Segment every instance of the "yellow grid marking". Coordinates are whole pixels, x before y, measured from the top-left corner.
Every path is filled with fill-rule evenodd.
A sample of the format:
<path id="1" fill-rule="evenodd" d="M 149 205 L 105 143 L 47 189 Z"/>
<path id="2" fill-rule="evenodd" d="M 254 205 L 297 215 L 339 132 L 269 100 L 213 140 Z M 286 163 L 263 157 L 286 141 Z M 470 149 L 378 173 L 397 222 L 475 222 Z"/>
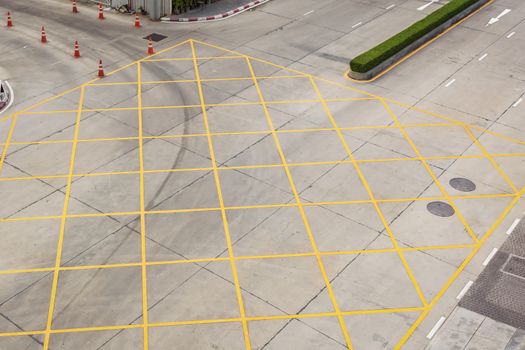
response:
<path id="1" fill-rule="evenodd" d="M 476 244 L 472 251 L 453 274 L 424 311 L 422 313 L 416 321 L 395 347 L 396 350 L 401 348 L 425 318 L 435 305 L 443 296 L 447 290 L 469 263 L 486 241 L 494 232 L 506 216 L 519 200 L 525 193 L 525 185 L 516 195 L 512 201 L 505 209 L 497 220 Z"/>
<path id="2" fill-rule="evenodd" d="M 373 193 L 357 162 L 356 162 L 353 154 L 346 142 L 341 132 L 338 128 L 337 124 L 325 102 L 323 106 L 326 113 L 337 133 L 340 141 L 351 160 L 363 186 L 364 186 L 369 197 L 382 223 L 390 238 L 393 245 L 396 249 L 402 263 L 423 305 L 426 306 L 427 302 L 416 279 L 401 250 L 399 250 L 399 246 L 387 220 L 383 214 Z M 312 77 L 310 77 L 310 82 L 321 100 L 324 100 L 317 85 Z"/>
<path id="3" fill-rule="evenodd" d="M 260 100 L 262 104 L 267 120 L 269 126 L 272 131 L 272 135 L 288 180 L 298 207 L 311 244 L 313 250 L 321 272 L 326 288 L 340 324 L 348 349 L 353 349 L 350 337 L 342 314 L 337 301 L 323 263 L 314 237 L 312 232 L 297 189 L 290 171 L 279 140 L 272 121 L 270 114 L 266 105 L 265 100 L 258 83 L 257 79 L 253 78 L 253 82 Z M 250 58 L 246 57 L 246 61 L 251 73 L 255 78 L 255 74 L 251 63 Z"/>
<path id="4" fill-rule="evenodd" d="M 454 210 L 456 214 L 461 221 L 474 242 L 478 242 L 479 241 L 477 237 L 453 201 L 448 193 L 442 185 L 439 180 L 430 167 L 427 162 L 423 157 L 421 153 L 409 136 L 407 132 L 402 127 L 400 129 L 404 137 L 411 147 L 429 174 L 440 191 Z M 400 125 L 398 118 L 396 116 L 392 111 L 387 103 L 383 100 L 381 100 L 385 108 L 391 116 L 394 121 L 396 125 Z"/>
<path id="5" fill-rule="evenodd" d="M 219 201 L 221 212 L 222 221 L 230 259 L 230 263 L 237 297 L 244 336 L 245 343 L 247 350 L 251 349 L 248 327 L 245 313 L 244 304 L 235 262 L 232 258 L 234 256 L 229 228 L 223 199 L 221 186 L 216 164 L 214 149 L 208 121 L 207 113 L 200 77 L 198 64 L 196 59 L 194 59 L 194 68 L 197 81 L 199 95 L 207 137 L 215 182 L 216 189 Z M 190 43 L 193 57 L 196 58 L 193 39 Z"/>
<path id="6" fill-rule="evenodd" d="M 0 337 L 36 335 L 44 335 L 44 350 L 49 349 L 50 334 L 131 329 L 144 329 L 144 349 L 148 348 L 148 328 L 235 322 L 242 324 L 246 348 L 251 348 L 247 322 L 323 317 L 338 318 L 348 346 L 351 350 L 351 341 L 342 316 L 404 312 L 417 312 L 421 314 L 395 347 L 401 348 L 444 294 L 450 286 L 496 229 L 525 192 L 525 187 L 519 191 L 495 159 L 502 157 L 524 157 L 525 153 L 489 153 L 471 130 L 476 130 L 519 145 L 525 145 L 524 141 L 473 125 L 321 78 L 205 43 L 190 39 L 113 71 L 108 76 L 137 65 L 137 81 L 108 82 L 100 79 L 93 80 L 0 119 L 0 123 L 12 119 L 0 159 L 0 173 L 11 145 L 54 144 L 70 144 L 72 149 L 69 174 L 63 174 L 7 177 L 0 178 L 0 182 L 63 178 L 67 179 L 66 192 L 62 214 L 42 216 L 2 218 L 0 222 L 18 222 L 44 220 L 60 220 L 60 229 L 55 266 L 22 269 L 0 270 L 0 276 L 24 273 L 53 273 L 53 280 L 45 329 L 15 332 L 0 332 Z M 230 262 L 241 317 L 170 322 L 149 323 L 148 316 L 146 271 L 149 266 L 210 263 L 211 262 Z M 53 329 L 52 324 L 60 271 L 141 267 L 143 320 L 142 324 Z M 246 316 L 235 263 L 242 260 L 295 258 L 308 257 L 316 258 L 335 312 L 269 316 Z M 383 253 L 398 254 L 424 306 L 384 309 L 360 310 L 340 310 L 323 265 L 322 257 L 329 256 L 369 254 L 379 254 Z M 66 219 L 76 218 L 99 217 L 105 216 L 139 216 L 141 220 L 141 260 L 135 262 L 100 265 L 60 266 Z M 145 219 L 146 215 L 205 212 L 217 211 L 221 214 L 229 255 L 223 258 L 199 258 L 183 260 L 147 261 Z M 226 211 L 285 207 L 298 208 L 312 246 L 312 251 L 297 253 L 251 256 L 234 256 Z M 462 244 L 410 247 L 400 248 L 379 207 L 379 203 L 395 203 L 433 200 L 444 200 L 452 205 L 474 242 Z M 303 207 L 316 206 L 355 205 L 374 205 L 394 248 L 336 251 L 319 251 Z M 169 210 L 146 210 L 144 200 L 144 175 L 187 171 L 213 172 L 220 207 L 198 208 L 188 208 Z M 67 214 L 68 202 L 71 195 L 71 182 L 76 177 L 113 176 L 137 174 L 140 178 L 140 211 Z M 259 168 L 282 168 L 286 174 L 296 201 L 289 203 L 237 206 L 224 206 L 219 175 L 220 171 L 255 169 Z M 369 199 L 348 201 L 302 202 L 296 189 L 289 167 L 352 164 L 369 194 Z M 375 199 L 358 165 L 364 163 L 389 162 L 395 161 L 420 161 L 440 189 L 441 196 L 408 198 Z M 510 187 L 514 193 L 477 194 L 473 195 L 449 195 L 433 173 L 426 161 L 444 159 L 484 159 L 488 160 Z M 212 160 L 212 167 L 145 170 L 144 165 L 144 140 L 188 138 L 206 136 Z M 426 301 L 404 257 L 403 252 L 441 250 L 446 249 L 468 249 L 472 251 L 430 303 Z M 139 141 L 140 170 L 78 174 L 73 172 L 78 143 L 103 142 L 109 141 Z M 237 135 L 269 135 L 273 137 L 282 163 L 248 165 L 229 167 L 218 167 L 215 158 L 212 137 Z M 287 163 L 279 141 L 278 134 L 335 131 L 348 154 L 349 159 L 338 161 Z M 417 156 L 377 159 L 355 159 L 342 136 L 342 131 L 399 129 Z M 423 157 L 406 132 L 406 128 L 461 126 L 482 154 Z M 206 133 L 152 136 L 143 134 L 142 115 L 144 110 L 186 109 L 200 108 L 204 118 Z M 139 125 L 138 136 L 111 138 L 79 139 L 80 116 L 84 112 L 101 112 L 136 111 Z M 13 141 L 16 121 L 26 115 L 51 116 L 76 112 L 75 137 L 70 140 Z M 206 112 L 207 108 L 246 106 L 261 106 L 269 126 L 269 130 L 229 132 L 211 132 Z M 333 127 L 325 128 L 275 130 L 268 106 L 288 104 L 321 104 Z M 455 199 L 513 198 L 510 203 L 489 230 L 478 240 L 453 203 Z M 379 101 L 393 120 L 392 124 L 340 128 L 331 114 L 329 104 L 354 101 Z M 200 104 L 192 105 L 178 105 L 142 106 L 142 85 L 167 84 L 171 83 L 194 83 L 198 88 Z M 134 86 L 138 89 L 138 103 L 136 107 L 82 109 L 85 87 L 110 86 Z M 260 100 L 231 103 L 206 104 L 202 88 L 203 82 L 252 81 Z M 292 79 L 307 78 L 320 99 L 276 100 L 266 101 L 257 82 L 268 79 Z M 192 61 L 195 72 L 195 79 L 157 81 L 141 81 L 141 63 L 164 61 Z M 199 61 L 213 59 L 243 59 L 249 67 L 251 76 L 234 78 L 201 78 L 199 70 Z M 387 102 L 436 117 L 444 122 L 401 124 Z M 34 111 L 38 107 L 80 89 L 79 109 Z M 366 97 L 324 99 L 315 81 L 320 81 L 358 93 Z M 153 58 L 182 45 L 191 46 L 192 57 L 182 58 Z M 252 66 L 252 61 L 266 64 L 284 71 L 268 76 L 256 76 Z M 226 56 L 197 57 L 195 53 L 195 43 L 226 52 Z"/>
<path id="7" fill-rule="evenodd" d="M 510 187 L 517 194 L 518 190 L 510 179 L 503 171 L 494 159 L 494 157 L 489 154 L 479 141 L 473 134 L 469 128 L 468 126 L 464 126 L 464 128 L 467 133 L 472 139 L 478 148 L 482 151 L 485 156 L 491 163 L 494 167 L 500 174 Z"/>

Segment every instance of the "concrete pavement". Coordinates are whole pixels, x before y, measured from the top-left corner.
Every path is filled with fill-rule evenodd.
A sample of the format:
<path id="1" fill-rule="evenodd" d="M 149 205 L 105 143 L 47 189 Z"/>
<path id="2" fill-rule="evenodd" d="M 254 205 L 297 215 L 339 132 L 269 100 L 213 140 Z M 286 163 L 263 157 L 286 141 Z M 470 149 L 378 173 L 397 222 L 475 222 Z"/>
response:
<path id="1" fill-rule="evenodd" d="M 1 251 L 12 252 L 1 259 L 1 333 L 28 331 L 28 335 L 0 337 L 0 348 L 144 349 L 143 313 L 148 312 L 148 348 L 165 349 L 175 343 L 189 349 L 245 349 L 247 336 L 253 349 L 319 348 L 344 349 L 350 340 L 355 349 L 392 348 L 402 340 L 406 349 L 423 349 L 430 342 L 426 337 L 439 318 L 450 313 L 465 282 L 477 277 L 490 250 L 504 240 L 506 229 L 524 208 L 518 191 L 523 187 L 522 144 L 487 132 L 491 131 L 522 140 L 525 127 L 519 117 L 523 104 L 514 105 L 525 91 L 519 60 L 511 58 L 525 37 L 520 29 L 524 8 L 520 2 L 499 1 L 375 83 L 361 86 L 343 79 L 347 58 L 421 16 L 420 1 L 363 3 L 357 1 L 321 7 L 318 2 L 275 1 L 227 22 L 180 27 L 149 23 L 139 30 L 131 29 L 131 18 L 111 15 L 101 24 L 96 19 L 96 12 L 82 8 L 79 18 L 67 13 L 70 4 L 48 0 L 42 9 L 6 0 L 0 5 L 16 14 L 15 30 L 1 31 L 8 54 L 1 67 L 18 95 L 14 112 L 93 78 L 99 57 L 103 57 L 109 71 L 145 56 L 145 36 L 153 31 L 169 36 L 155 46 L 157 51 L 188 39 L 194 39 L 141 63 L 140 80 L 136 64 L 111 76 L 20 115 L 10 134 L 11 120 L 3 121 L 0 133 L 6 150 L 0 191 L 8 204 L 2 207 Z M 430 214 L 426 205 L 435 200 L 454 203 L 454 216 L 441 217 Z M 452 188 L 449 180 L 460 177 L 475 182 L 475 192 L 466 193 Z M 491 28 L 483 25 L 504 6 L 514 11 Z M 74 60 L 67 42 L 81 37 L 82 60 Z M 410 108 L 398 101 L 476 126 L 465 131 L 464 125 Z M 42 47 L 36 29 L 44 19 L 50 43 Z M 490 236 L 467 266 L 461 265 L 488 231 Z M 338 86 L 317 78 L 313 83 L 299 72 L 311 73 L 345 86 Z M 202 59 L 197 77 L 192 55 Z M 51 325 L 48 329 L 50 300 L 54 300 Z M 463 268 L 457 279 L 449 280 L 458 268 Z M 261 78 L 255 86 L 251 72 Z M 143 259 L 149 263 L 144 279 Z M 77 113 L 81 96 L 83 113 Z M 72 144 L 76 146 L 71 169 Z M 431 310 L 423 305 L 434 300 Z"/>

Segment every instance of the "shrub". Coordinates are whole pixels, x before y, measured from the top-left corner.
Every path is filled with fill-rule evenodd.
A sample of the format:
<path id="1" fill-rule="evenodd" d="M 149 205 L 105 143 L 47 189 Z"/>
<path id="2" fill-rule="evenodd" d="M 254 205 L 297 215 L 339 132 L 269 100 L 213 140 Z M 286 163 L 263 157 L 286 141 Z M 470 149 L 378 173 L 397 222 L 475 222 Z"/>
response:
<path id="1" fill-rule="evenodd" d="M 351 71 L 363 73 L 371 70 L 409 45 L 430 32 L 439 26 L 463 11 L 470 6 L 481 0 L 452 0 L 447 4 L 395 35 L 369 50 L 354 58 L 350 63 Z"/>

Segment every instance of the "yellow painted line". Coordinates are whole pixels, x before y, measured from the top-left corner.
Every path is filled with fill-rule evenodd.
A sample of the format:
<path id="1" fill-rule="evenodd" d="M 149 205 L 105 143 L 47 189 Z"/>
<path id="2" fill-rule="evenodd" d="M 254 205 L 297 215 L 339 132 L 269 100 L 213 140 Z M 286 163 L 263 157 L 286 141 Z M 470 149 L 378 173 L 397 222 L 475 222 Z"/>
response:
<path id="1" fill-rule="evenodd" d="M 184 61 L 188 61 L 193 62 L 194 58 L 193 57 L 189 57 L 187 58 L 168 58 L 150 59 L 146 59 L 142 62 L 148 63 L 149 62 L 157 62 Z M 231 56 L 218 56 L 200 57 L 196 57 L 197 61 L 204 60 L 210 60 L 231 59 L 240 59 L 244 58 L 243 56 L 239 55 L 235 55 Z"/>
<path id="2" fill-rule="evenodd" d="M 210 132 L 211 136 L 253 135 L 262 135 L 272 133 L 268 130 L 259 130 L 255 131 L 220 132 Z M 143 139 L 162 139 L 181 138 L 202 137 L 206 137 L 206 134 L 202 133 L 194 133 L 192 134 L 170 134 L 154 136 L 143 136 Z M 130 136 L 128 137 L 100 138 L 96 138 L 80 139 L 76 141 L 80 143 L 91 142 L 122 141 L 129 141 L 138 140 L 138 136 Z M 22 145 L 45 144 L 55 144 L 70 143 L 74 140 L 63 139 L 65 140 L 51 140 L 29 141 L 11 141 L 10 145 Z M 336 131 L 332 128 L 328 128 L 323 128 L 291 129 L 284 129 L 276 130 L 277 133 L 301 133 L 327 131 Z M 383 126 L 379 125 L 374 125 L 370 126 L 357 126 L 340 128 L 340 130 L 346 130 L 350 131 L 355 130 L 363 130 L 376 129 L 380 130 L 387 129 L 398 129 L 398 126 L 388 125 Z M 439 124 L 405 124 L 401 126 L 407 128 L 428 127 L 438 127 L 449 126 L 453 124 L 437 123 Z M 1 147 L 5 143 L 0 143 Z"/>
<path id="3" fill-rule="evenodd" d="M 53 275 L 53 279 L 49 305 L 47 319 L 43 350 L 47 350 L 49 348 L 50 336 L 50 331 L 52 327 L 53 316 L 55 308 L 56 295 L 58 284 L 59 270 L 61 263 L 63 243 L 66 223 L 66 219 L 71 191 L 75 160 L 77 144 L 75 140 L 72 144 L 70 159 L 70 163 L 69 172 L 64 199 L 63 209 L 61 217 L 60 231 L 58 240 L 55 264 Z M 74 135 L 74 140 L 78 139 L 84 96 L 85 91 L 84 87 L 81 87 L 76 121 Z"/>
<path id="4" fill-rule="evenodd" d="M 122 268 L 139 267 L 144 265 L 149 266 L 157 266 L 206 263 L 215 262 L 228 262 L 232 260 L 238 261 L 249 260 L 276 259 L 308 257 L 314 257 L 317 255 L 313 252 L 306 252 L 302 253 L 297 253 L 261 255 L 238 256 L 219 258 L 200 258 L 172 260 L 164 260 L 140 262 L 119 263 L 96 265 L 84 265 L 62 266 L 57 269 L 60 271 L 75 271 Z M 382 249 L 354 250 L 328 251 L 319 251 L 320 256 L 335 256 L 348 255 L 371 254 L 396 253 L 398 251 L 394 248 L 384 248 Z M 458 244 L 456 245 L 426 246 L 399 248 L 402 251 L 423 251 L 474 248 L 475 244 Z M 52 272 L 56 269 L 53 267 L 46 267 L 42 268 L 36 268 L 0 270 L 0 275 L 7 275 L 27 273 L 33 273 Z"/>
<path id="5" fill-rule="evenodd" d="M 40 175 L 12 177 L 0 177 L 0 182 L 19 181 L 68 178 L 69 174 L 58 174 L 54 175 Z M 214 167 L 198 167 L 194 168 L 155 169 L 149 170 L 143 170 L 144 174 L 157 174 L 183 172 L 199 172 L 212 171 Z M 139 175 L 141 170 L 131 170 L 129 171 L 103 172 L 85 173 L 75 173 L 71 175 L 74 177 L 88 177 L 109 176 L 132 175 Z M 284 165 L 275 163 L 273 164 L 266 164 L 218 167 L 217 171 L 225 171 L 251 169 L 280 168 Z M 291 167 L 302 167 L 347 164 L 353 164 L 352 160 L 339 160 L 337 161 L 327 161 L 290 163 L 286 164 Z M 400 157 L 397 158 L 361 159 L 354 159 L 358 163 L 382 163 L 406 161 L 420 161 L 420 158 L 408 157 Z M 421 159 L 428 160 L 455 159 L 483 159 L 488 157 L 481 155 L 449 156 L 438 156 L 424 157 Z M 525 156 L 525 154 L 512 154 L 508 155 L 490 155 L 494 157 L 520 157 Z M 460 198 L 468 197 L 470 195 L 465 195 Z M 413 199 L 417 201 L 422 199 Z"/>
<path id="6" fill-rule="evenodd" d="M 192 53 L 195 73 L 198 83 L 197 83 L 202 112 L 207 136 L 215 183 L 217 195 L 219 200 L 221 215 L 223 223 L 223 227 L 227 244 L 229 257 L 234 257 L 232 244 L 226 212 L 223 199 L 220 181 L 217 169 L 213 144 L 208 121 L 207 113 L 200 76 L 198 63 L 196 59 L 194 43 L 192 39 L 190 42 Z M 244 336 L 246 348 L 247 350 L 251 349 L 248 326 L 246 319 L 244 304 L 236 265 L 233 259 L 231 259 L 230 262 L 237 297 Z"/>
<path id="7" fill-rule="evenodd" d="M 145 197 L 144 174 L 144 162 L 143 139 L 143 128 L 142 105 L 141 65 L 140 61 L 137 65 L 137 95 L 138 109 L 139 159 L 139 165 L 140 207 L 140 226 L 141 230 L 140 234 L 141 240 L 141 271 L 142 293 L 142 315 L 144 324 L 143 333 L 143 344 L 144 350 L 149 350 L 149 336 L 148 325 L 149 321 L 148 312 L 147 276 L 146 255 L 146 241 L 145 208 Z"/>
<path id="8" fill-rule="evenodd" d="M 6 141 L 4 145 L 0 159 L 0 175 L 2 174 L 3 166 L 6 158 L 13 132 L 15 128 L 18 116 L 18 114 L 15 114 L 14 118 L 12 119 Z"/>
<path id="9" fill-rule="evenodd" d="M 464 128 L 468 135 L 469 135 L 476 145 L 483 153 L 486 157 L 491 163 L 498 172 L 512 189 L 515 193 L 519 192 L 518 191 L 518 190 L 510 179 L 494 159 L 495 158 L 491 157 L 484 147 L 479 141 L 472 133 L 468 126 L 465 126 Z"/>
<path id="10" fill-rule="evenodd" d="M 402 63 L 406 60 L 425 48 L 444 35 L 453 29 L 458 26 L 493 2 L 493 0 L 491 0 L 475 11 L 445 30 L 443 32 L 427 42 L 397 61 L 392 65 L 384 70 L 373 78 L 368 80 L 357 80 L 352 78 L 348 76 L 349 70 L 345 71 L 344 78 L 352 81 L 356 83 L 369 83 L 374 81 L 378 79 Z"/>
<path id="11" fill-rule="evenodd" d="M 51 334 L 81 333 L 88 332 L 108 331 L 143 328 L 144 324 L 129 324 L 125 325 L 100 326 L 56 329 L 51 330 Z M 326 312 L 322 313 L 288 314 L 279 315 L 261 316 L 247 316 L 246 319 L 253 322 L 258 321 L 284 320 L 333 317 L 337 314 L 333 312 Z M 149 327 L 172 327 L 188 325 L 216 324 L 223 323 L 235 323 L 242 322 L 242 318 L 221 318 L 219 319 L 212 319 L 192 320 L 164 322 L 150 323 Z M 411 312 L 419 312 L 422 308 L 414 307 L 403 308 L 358 310 L 342 312 L 345 315 L 356 315 L 369 314 L 388 313 Z M 6 332 L 0 333 L 0 337 L 5 337 L 24 336 L 45 334 L 45 330 L 36 330 L 34 331 L 28 331 Z"/>
<path id="12" fill-rule="evenodd" d="M 198 212 L 217 211 L 222 210 L 218 207 L 205 207 L 203 208 L 189 208 L 166 210 L 152 210 L 144 212 L 147 215 L 171 214 L 178 213 L 191 213 Z M 235 210 L 257 209 L 295 207 L 299 205 L 296 203 L 278 203 L 276 204 L 250 205 L 244 206 L 225 206 L 224 209 L 228 211 Z M 128 212 L 89 213 L 81 214 L 69 214 L 65 218 L 86 218 L 112 216 L 133 216 L 140 215 L 140 211 L 132 211 Z M 419 201 L 445 200 L 445 197 L 439 196 L 433 197 L 396 198 L 388 199 L 376 199 L 376 203 L 399 203 Z M 325 202 L 304 202 L 301 206 L 347 205 L 366 204 L 372 204 L 372 200 L 362 199 L 364 200 L 357 200 Z M 495 198 L 513 198 L 517 194 L 509 193 L 498 193 L 496 194 L 464 195 L 448 196 L 453 199 L 472 199 Z M 31 221 L 61 219 L 61 215 L 50 215 L 48 216 L 18 217 L 12 217 L 0 219 L 0 222 L 18 222 Z"/>
<path id="13" fill-rule="evenodd" d="M 149 81 L 145 81 L 140 84 L 144 85 L 153 85 L 170 84 L 197 83 L 197 79 L 183 79 L 179 80 L 167 80 Z M 252 80 L 252 77 L 224 77 L 222 78 L 209 78 L 201 79 L 201 82 L 212 82 L 235 81 L 241 81 Z M 112 86 L 133 85 L 137 85 L 137 82 L 133 81 L 126 81 L 122 82 L 115 82 L 101 83 L 87 84 L 86 86 L 94 87 L 99 86 Z M 305 78 L 304 76 L 292 75 L 288 75 L 284 76 L 258 76 L 257 79 L 260 80 L 283 79 Z"/>
<path id="14" fill-rule="evenodd" d="M 422 313 L 399 342 L 394 349 L 401 349 L 402 347 L 414 332 L 432 309 L 443 296 L 448 289 L 469 263 L 486 241 L 494 232 L 525 192 L 525 187 L 523 187 L 501 214 L 498 219 L 477 243 L 470 254 L 462 263 L 430 303 L 428 308 L 422 312 Z"/>
<path id="15" fill-rule="evenodd" d="M 255 73 L 250 60 L 247 56 L 246 58 L 246 62 L 253 77 L 253 82 L 264 110 L 267 121 L 269 126 L 272 131 L 272 135 L 282 163 L 296 202 L 297 204 L 313 250 L 326 286 L 326 289 L 338 318 L 348 349 L 353 349 L 352 343 L 343 317 L 324 266 L 314 237 L 312 232 L 298 192 L 296 187 L 285 157 L 271 117 L 266 104 L 258 82 L 255 77 Z"/>
<path id="16" fill-rule="evenodd" d="M 425 297 L 402 251 L 399 249 L 399 245 L 387 221 L 382 212 L 370 186 L 369 185 L 357 162 L 355 162 L 355 158 L 350 148 L 346 142 L 342 133 L 338 128 L 337 124 L 326 103 L 322 102 L 326 114 L 334 127 L 337 131 L 338 136 L 341 143 L 345 149 L 349 157 L 353 162 L 354 167 L 376 211 L 391 240 L 393 245 L 396 250 L 410 280 L 423 305 L 426 306 L 427 302 Z M 321 101 L 323 101 L 322 95 L 312 76 L 310 80 L 312 86 L 318 95 Z"/>
<path id="17" fill-rule="evenodd" d="M 461 213 L 446 190 L 440 182 L 438 178 L 434 173 L 426 161 L 417 147 L 404 129 L 400 128 L 401 131 L 404 137 L 411 147 L 433 180 L 434 182 L 448 202 L 454 210 L 456 214 L 471 237 L 473 241 L 477 243 L 479 241 L 477 237 L 466 220 Z M 382 103 L 389 114 L 390 114 L 396 125 L 400 125 L 399 121 L 397 117 L 392 111 L 387 103 L 382 99 Z"/>
<path id="18" fill-rule="evenodd" d="M 142 110 L 156 110 L 171 109 L 194 108 L 200 108 L 200 105 L 161 105 L 157 106 L 143 106 Z M 87 108 L 83 109 L 83 112 L 104 112 L 133 111 L 137 109 L 137 107 L 117 107 L 113 108 Z M 209 103 L 204 105 L 208 108 L 211 107 L 232 107 L 239 106 L 260 105 L 260 102 L 256 102 L 246 101 L 247 102 L 227 103 Z M 321 102 L 317 100 L 275 100 L 266 102 L 267 105 L 292 104 L 312 103 L 312 104 Z M 45 115 L 61 113 L 73 113 L 75 110 L 54 110 L 52 111 L 45 111 L 35 112 L 27 111 L 18 114 L 22 115 Z M 346 102 L 368 100 L 373 100 L 377 98 L 363 97 L 365 98 L 339 98 L 327 99 L 327 102 Z"/>

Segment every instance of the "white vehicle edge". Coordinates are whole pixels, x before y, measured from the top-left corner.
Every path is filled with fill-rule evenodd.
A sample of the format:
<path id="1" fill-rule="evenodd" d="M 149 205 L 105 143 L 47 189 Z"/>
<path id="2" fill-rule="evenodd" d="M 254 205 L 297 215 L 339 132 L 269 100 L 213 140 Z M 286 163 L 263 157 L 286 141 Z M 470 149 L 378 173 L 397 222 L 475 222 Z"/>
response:
<path id="1" fill-rule="evenodd" d="M 7 105 L 3 108 L 0 111 L 0 115 L 10 108 L 14 100 L 14 93 L 8 81 L 4 80 L 5 81 L 0 80 L 0 85 L 3 85 L 6 90 L 4 92 L 5 95 L 7 95 Z M 4 96 L 0 96 L 0 99 L 4 98 L 2 97 Z"/>

